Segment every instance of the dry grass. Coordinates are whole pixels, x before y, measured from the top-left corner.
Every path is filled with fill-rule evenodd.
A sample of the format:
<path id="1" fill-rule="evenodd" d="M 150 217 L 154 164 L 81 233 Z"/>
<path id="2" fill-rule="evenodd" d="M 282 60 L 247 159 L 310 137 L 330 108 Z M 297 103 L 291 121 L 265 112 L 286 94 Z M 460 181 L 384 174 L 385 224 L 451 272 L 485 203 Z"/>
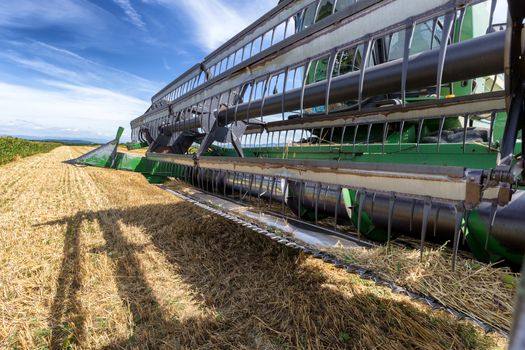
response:
<path id="1" fill-rule="evenodd" d="M 483 349 L 504 348 L 505 340 L 494 334 L 486 335 L 470 324 L 453 319 L 450 315 L 436 311 L 316 260 L 305 256 L 176 199 L 172 196 L 147 184 L 141 175 L 101 169 L 65 165 L 60 162 L 85 152 L 87 148 L 61 147 L 48 154 L 31 157 L 0 167 L 0 348 L 64 348 L 111 349 L 134 348 L 215 349 L 335 349 L 344 348 L 367 349 Z"/>
<path id="2" fill-rule="evenodd" d="M 482 320 L 497 329 L 510 332 L 517 281 L 519 280 L 519 274 L 513 273 L 507 268 L 494 268 L 494 265 L 485 264 L 458 256 L 456 271 L 451 271 L 451 256 L 449 251 L 442 248 L 426 248 L 422 263 L 420 260 L 420 252 L 415 250 L 393 246 L 388 252 L 386 246 L 370 250 L 361 248 L 343 249 L 331 249 L 331 252 L 340 258 L 358 265 L 367 267 L 380 275 L 384 278 L 423 294 L 431 296 L 443 304 L 463 312 L 472 317 Z"/>

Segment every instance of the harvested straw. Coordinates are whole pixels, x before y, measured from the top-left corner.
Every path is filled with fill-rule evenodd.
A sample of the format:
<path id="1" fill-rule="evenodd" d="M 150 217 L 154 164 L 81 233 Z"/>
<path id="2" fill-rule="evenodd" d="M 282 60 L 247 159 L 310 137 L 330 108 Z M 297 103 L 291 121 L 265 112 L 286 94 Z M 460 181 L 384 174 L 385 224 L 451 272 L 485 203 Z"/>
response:
<path id="1" fill-rule="evenodd" d="M 330 251 L 340 258 L 372 270 L 384 278 L 423 294 L 430 296 L 444 304 L 477 319 L 481 320 L 495 328 L 506 332 L 510 331 L 512 320 L 513 304 L 516 291 L 516 283 L 520 276 L 506 268 L 497 268 L 492 264 L 485 264 L 459 256 L 455 273 L 451 269 L 451 253 L 443 247 L 433 248 L 426 248 L 422 263 L 420 260 L 419 251 L 407 248 L 392 245 L 388 251 L 385 246 L 367 250 L 363 248 L 335 248 Z"/>

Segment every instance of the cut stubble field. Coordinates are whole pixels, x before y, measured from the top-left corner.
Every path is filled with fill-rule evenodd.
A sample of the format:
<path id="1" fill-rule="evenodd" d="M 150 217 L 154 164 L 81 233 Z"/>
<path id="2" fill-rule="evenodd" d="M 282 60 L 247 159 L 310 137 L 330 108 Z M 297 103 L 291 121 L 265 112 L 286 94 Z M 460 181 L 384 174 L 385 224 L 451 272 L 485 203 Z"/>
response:
<path id="1" fill-rule="evenodd" d="M 140 174 L 68 165 L 62 162 L 89 151 L 90 147 L 71 147 L 63 146 L 45 154 L 32 156 L 0 167 L 0 348 L 71 348 L 94 349 L 156 348 L 177 349 L 410 349 L 492 349 L 505 347 L 505 339 L 495 333 L 487 334 L 471 324 L 416 302 L 290 249 L 184 202 L 148 183 Z"/>

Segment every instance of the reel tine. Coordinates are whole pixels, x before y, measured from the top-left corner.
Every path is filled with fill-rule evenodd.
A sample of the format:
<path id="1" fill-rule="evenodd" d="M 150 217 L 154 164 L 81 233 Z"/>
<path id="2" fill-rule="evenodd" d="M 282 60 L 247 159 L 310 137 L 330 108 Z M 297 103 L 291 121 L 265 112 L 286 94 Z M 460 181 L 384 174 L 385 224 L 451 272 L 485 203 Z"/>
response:
<path id="1" fill-rule="evenodd" d="M 227 186 L 226 186 L 230 176 L 228 170 L 225 175 L 225 178 L 223 182 L 223 196 L 225 197 L 227 196 L 226 189 Z"/>
<path id="2" fill-rule="evenodd" d="M 462 143 L 463 153 L 467 152 L 466 151 L 465 147 L 466 147 L 467 132 L 469 120 L 469 116 L 467 113 L 464 117 L 464 121 L 463 138 Z"/>
<path id="3" fill-rule="evenodd" d="M 437 231 L 437 226 L 440 214 L 441 207 L 439 206 L 438 205 L 436 212 L 435 220 L 434 222 L 433 237 L 436 237 Z"/>
<path id="4" fill-rule="evenodd" d="M 284 184 L 282 192 L 282 211 L 283 217 L 285 214 L 285 208 L 287 196 L 288 186 L 288 179 L 285 178 L 284 180 Z"/>
<path id="5" fill-rule="evenodd" d="M 420 144 L 422 133 L 424 123 L 424 119 L 420 119 L 418 127 L 417 142 L 416 147 L 418 152 L 419 152 L 420 146 Z"/>
<path id="6" fill-rule="evenodd" d="M 334 218 L 335 220 L 334 227 L 337 228 L 338 224 L 337 225 L 339 207 L 341 199 L 342 186 L 338 186 L 337 189 L 337 197 L 335 205 L 335 213 Z"/>
<path id="7" fill-rule="evenodd" d="M 233 172 L 233 176 L 232 189 L 232 197 L 235 198 L 235 186 L 237 175 L 237 173 L 235 172 Z"/>
<path id="8" fill-rule="evenodd" d="M 240 173 L 240 179 L 239 196 L 239 200 L 241 201 L 245 198 L 246 194 L 243 190 L 245 188 L 246 184 L 246 174 L 244 173 Z"/>
<path id="9" fill-rule="evenodd" d="M 464 229 L 464 233 L 465 233 L 468 228 L 471 211 L 471 209 L 467 208 L 465 211 L 465 216 Z M 466 235 L 467 234 L 463 234 L 462 240 L 462 244 L 465 244 L 466 239 Z"/>
<path id="10" fill-rule="evenodd" d="M 496 113 L 492 111 L 490 119 L 489 133 L 488 138 L 489 138 L 488 149 L 489 154 L 490 152 L 492 147 L 493 133 L 494 125 L 496 117 Z"/>
<path id="11" fill-rule="evenodd" d="M 374 191 L 372 198 L 371 209 L 370 213 L 370 217 L 373 222 L 374 219 L 374 215 L 375 205 L 376 197 L 377 193 L 375 192 Z"/>
<path id="12" fill-rule="evenodd" d="M 202 188 L 201 183 L 201 175 L 202 171 L 199 171 L 201 170 L 196 168 L 195 170 L 196 172 L 197 187 L 200 188 Z"/>
<path id="13" fill-rule="evenodd" d="M 271 181 L 270 178 L 269 178 L 266 184 L 266 193 L 269 193 L 271 197 L 270 187 L 271 185 L 270 186 Z"/>
<path id="14" fill-rule="evenodd" d="M 399 146 L 399 149 L 401 152 L 402 148 L 402 142 L 404 129 L 405 123 L 404 119 L 402 122 L 401 120 L 400 127 Z"/>
<path id="15" fill-rule="evenodd" d="M 422 228 L 421 233 L 420 254 L 420 261 L 423 261 L 424 246 L 426 238 L 426 234 L 428 223 L 430 213 L 432 206 L 432 201 L 430 197 L 429 197 L 425 199 L 424 204 L 423 213 Z"/>
<path id="16" fill-rule="evenodd" d="M 212 187 L 213 188 L 213 183 L 212 181 L 213 177 L 210 178 L 210 174 L 212 171 L 212 169 L 206 169 L 205 173 L 205 177 L 207 192 L 212 193 L 213 191 L 213 189 L 210 192 L 210 182 Z"/>
<path id="17" fill-rule="evenodd" d="M 359 239 L 360 238 L 361 230 L 361 226 L 362 212 L 366 198 L 367 194 L 366 191 L 359 191 L 359 199 L 358 218 L 358 223 L 357 225 L 358 227 L 357 231 Z"/>
<path id="18" fill-rule="evenodd" d="M 326 211 L 326 207 L 328 192 L 330 188 L 330 187 L 328 184 L 327 187 L 326 186 L 324 197 L 325 197 L 323 202 L 324 208 L 325 212 Z"/>
<path id="19" fill-rule="evenodd" d="M 211 173 L 212 173 L 211 180 L 212 193 L 215 194 L 216 194 L 215 188 L 216 178 L 216 170 L 213 170 L 212 168 Z"/>
<path id="20" fill-rule="evenodd" d="M 463 31 L 463 27 L 465 16 L 465 12 L 466 14 L 465 8 L 461 8 L 457 26 L 457 29 L 458 27 L 457 34 L 458 34 L 455 42 L 461 42 L 462 38 L 461 39 L 461 35 Z"/>
<path id="21" fill-rule="evenodd" d="M 191 170 L 192 186 L 197 186 L 198 188 L 197 183 L 197 179 L 196 168 L 194 165 Z"/>
<path id="22" fill-rule="evenodd" d="M 321 185 L 321 183 L 315 183 L 315 189 L 314 187 L 315 195 L 314 204 L 315 208 L 314 210 L 315 220 L 315 224 L 318 224 L 318 205 L 320 197 Z"/>
<path id="23" fill-rule="evenodd" d="M 259 199 L 262 195 L 262 191 L 264 180 L 264 175 L 262 175 L 259 180 L 260 181 L 259 186 L 257 198 L 258 197 Z"/>
<path id="24" fill-rule="evenodd" d="M 275 188 L 276 178 L 274 177 L 272 177 L 272 181 L 269 198 L 269 209 L 271 209 L 273 195 Z"/>
<path id="25" fill-rule="evenodd" d="M 356 124 L 354 128 L 353 143 L 353 152 L 355 155 L 356 143 L 357 139 L 357 135 L 359 124 Z"/>
<path id="26" fill-rule="evenodd" d="M 346 125 L 344 125 L 342 131 L 341 140 L 339 149 L 339 153 L 341 153 L 342 148 L 344 141 L 344 136 L 346 132 L 346 127 L 347 129 Z"/>
<path id="27" fill-rule="evenodd" d="M 406 87 L 408 67 L 408 59 L 413 38 L 415 30 L 415 24 L 412 22 L 406 29 L 405 31 L 403 59 L 402 74 L 401 93 L 402 103 L 404 107 L 406 104 Z"/>
<path id="28" fill-rule="evenodd" d="M 289 145 L 288 144 L 287 139 L 288 133 L 288 129 L 286 132 L 284 141 L 283 146 L 281 149 L 281 158 L 284 159 L 286 158 L 286 154 L 288 150 Z M 293 138 L 290 145 L 290 147 L 293 143 Z"/>
<path id="29" fill-rule="evenodd" d="M 437 98 L 440 99 L 441 97 L 441 88 L 444 68 L 447 48 L 449 39 L 452 31 L 453 23 L 456 15 L 455 11 L 445 15 L 444 24 L 443 24 L 441 41 L 438 65 L 438 70 L 437 74 L 436 87 L 437 91 L 436 92 Z"/>
<path id="30" fill-rule="evenodd" d="M 209 169 L 206 169 L 203 176 L 205 177 L 206 185 L 206 191 L 209 192 L 210 192 L 209 187 Z"/>
<path id="31" fill-rule="evenodd" d="M 215 174 L 215 194 L 219 195 L 219 182 L 221 178 L 220 173 L 221 175 L 221 171 L 219 170 L 217 170 Z"/>
<path id="32" fill-rule="evenodd" d="M 373 125 L 371 122 L 369 125 L 368 123 L 367 137 L 366 141 L 367 149 L 367 153 L 371 152 L 370 151 L 370 140 L 371 130 Z"/>
<path id="33" fill-rule="evenodd" d="M 390 192 L 389 202 L 388 221 L 387 240 L 387 251 L 391 251 L 390 250 L 391 230 L 392 226 L 393 213 L 395 204 L 395 201 L 396 197 L 394 192 Z"/>
<path id="34" fill-rule="evenodd" d="M 465 209 L 463 205 L 456 205 L 455 208 L 455 218 L 454 239 L 453 243 L 452 266 L 452 271 L 454 272 L 456 267 L 456 263 L 459 246 L 459 242 L 460 238 L 462 222 L 464 217 Z"/>
<path id="35" fill-rule="evenodd" d="M 300 220 L 302 218 L 301 209 L 301 204 L 303 201 L 303 197 L 302 199 L 303 193 L 303 183 L 302 180 L 299 184 L 299 188 L 298 203 L 298 213 L 297 215 Z"/>
<path id="36" fill-rule="evenodd" d="M 384 123 L 383 128 L 382 146 L 382 152 L 380 153 L 384 154 L 385 152 L 385 144 L 388 132 L 388 125 L 389 125 L 388 121 Z"/>
<path id="37" fill-rule="evenodd" d="M 491 236 L 495 219 L 496 217 L 498 206 L 497 202 L 495 201 L 493 201 L 491 205 L 491 209 L 489 219 L 489 230 L 488 230 L 486 239 L 485 244 L 485 249 L 486 251 L 488 247 L 489 237 Z"/>
<path id="38" fill-rule="evenodd" d="M 220 191 L 219 187 L 222 176 L 222 171 L 218 170 L 216 176 L 216 193 L 218 196 Z"/>
<path id="39" fill-rule="evenodd" d="M 443 129 L 445 121 L 445 116 L 442 116 L 440 119 L 439 128 L 437 144 L 437 152 L 439 153 L 441 143 L 441 139 L 443 131 Z"/>
<path id="40" fill-rule="evenodd" d="M 412 199 L 411 211 L 410 222 L 409 231 L 412 232 L 413 228 L 414 215 L 416 202 L 416 199 Z"/>
<path id="41" fill-rule="evenodd" d="M 253 184 L 254 180 L 254 174 L 250 174 L 250 179 L 249 190 L 247 195 L 248 199 L 248 202 L 251 203 L 252 191 Z"/>

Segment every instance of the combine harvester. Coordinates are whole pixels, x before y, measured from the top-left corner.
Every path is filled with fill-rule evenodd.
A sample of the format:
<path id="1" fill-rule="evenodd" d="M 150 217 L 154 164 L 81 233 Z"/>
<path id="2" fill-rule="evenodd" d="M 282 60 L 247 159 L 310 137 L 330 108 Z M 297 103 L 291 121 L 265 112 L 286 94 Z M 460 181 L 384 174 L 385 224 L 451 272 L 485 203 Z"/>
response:
<path id="1" fill-rule="evenodd" d="M 506 261 L 509 265 L 520 266 L 525 248 L 525 192 L 522 178 L 523 158 L 522 132 L 525 128 L 523 42 L 522 31 L 525 6 L 518 0 L 509 0 L 509 21 L 503 24 L 492 23 L 497 1 L 461 0 L 281 0 L 277 6 L 153 96 L 151 107 L 141 116 L 131 122 L 132 148 L 149 147 L 145 157 L 116 152 L 122 128 L 115 140 L 73 162 L 140 172 L 157 184 L 172 176 L 200 188 L 190 200 L 225 205 L 225 198 L 257 208 L 251 217 L 268 225 L 271 217 L 284 217 L 318 236 L 340 237 L 355 242 L 387 242 L 402 234 L 420 238 L 422 253 L 426 240 L 452 241 L 453 263 L 460 247 L 468 248 L 480 261 Z"/>

